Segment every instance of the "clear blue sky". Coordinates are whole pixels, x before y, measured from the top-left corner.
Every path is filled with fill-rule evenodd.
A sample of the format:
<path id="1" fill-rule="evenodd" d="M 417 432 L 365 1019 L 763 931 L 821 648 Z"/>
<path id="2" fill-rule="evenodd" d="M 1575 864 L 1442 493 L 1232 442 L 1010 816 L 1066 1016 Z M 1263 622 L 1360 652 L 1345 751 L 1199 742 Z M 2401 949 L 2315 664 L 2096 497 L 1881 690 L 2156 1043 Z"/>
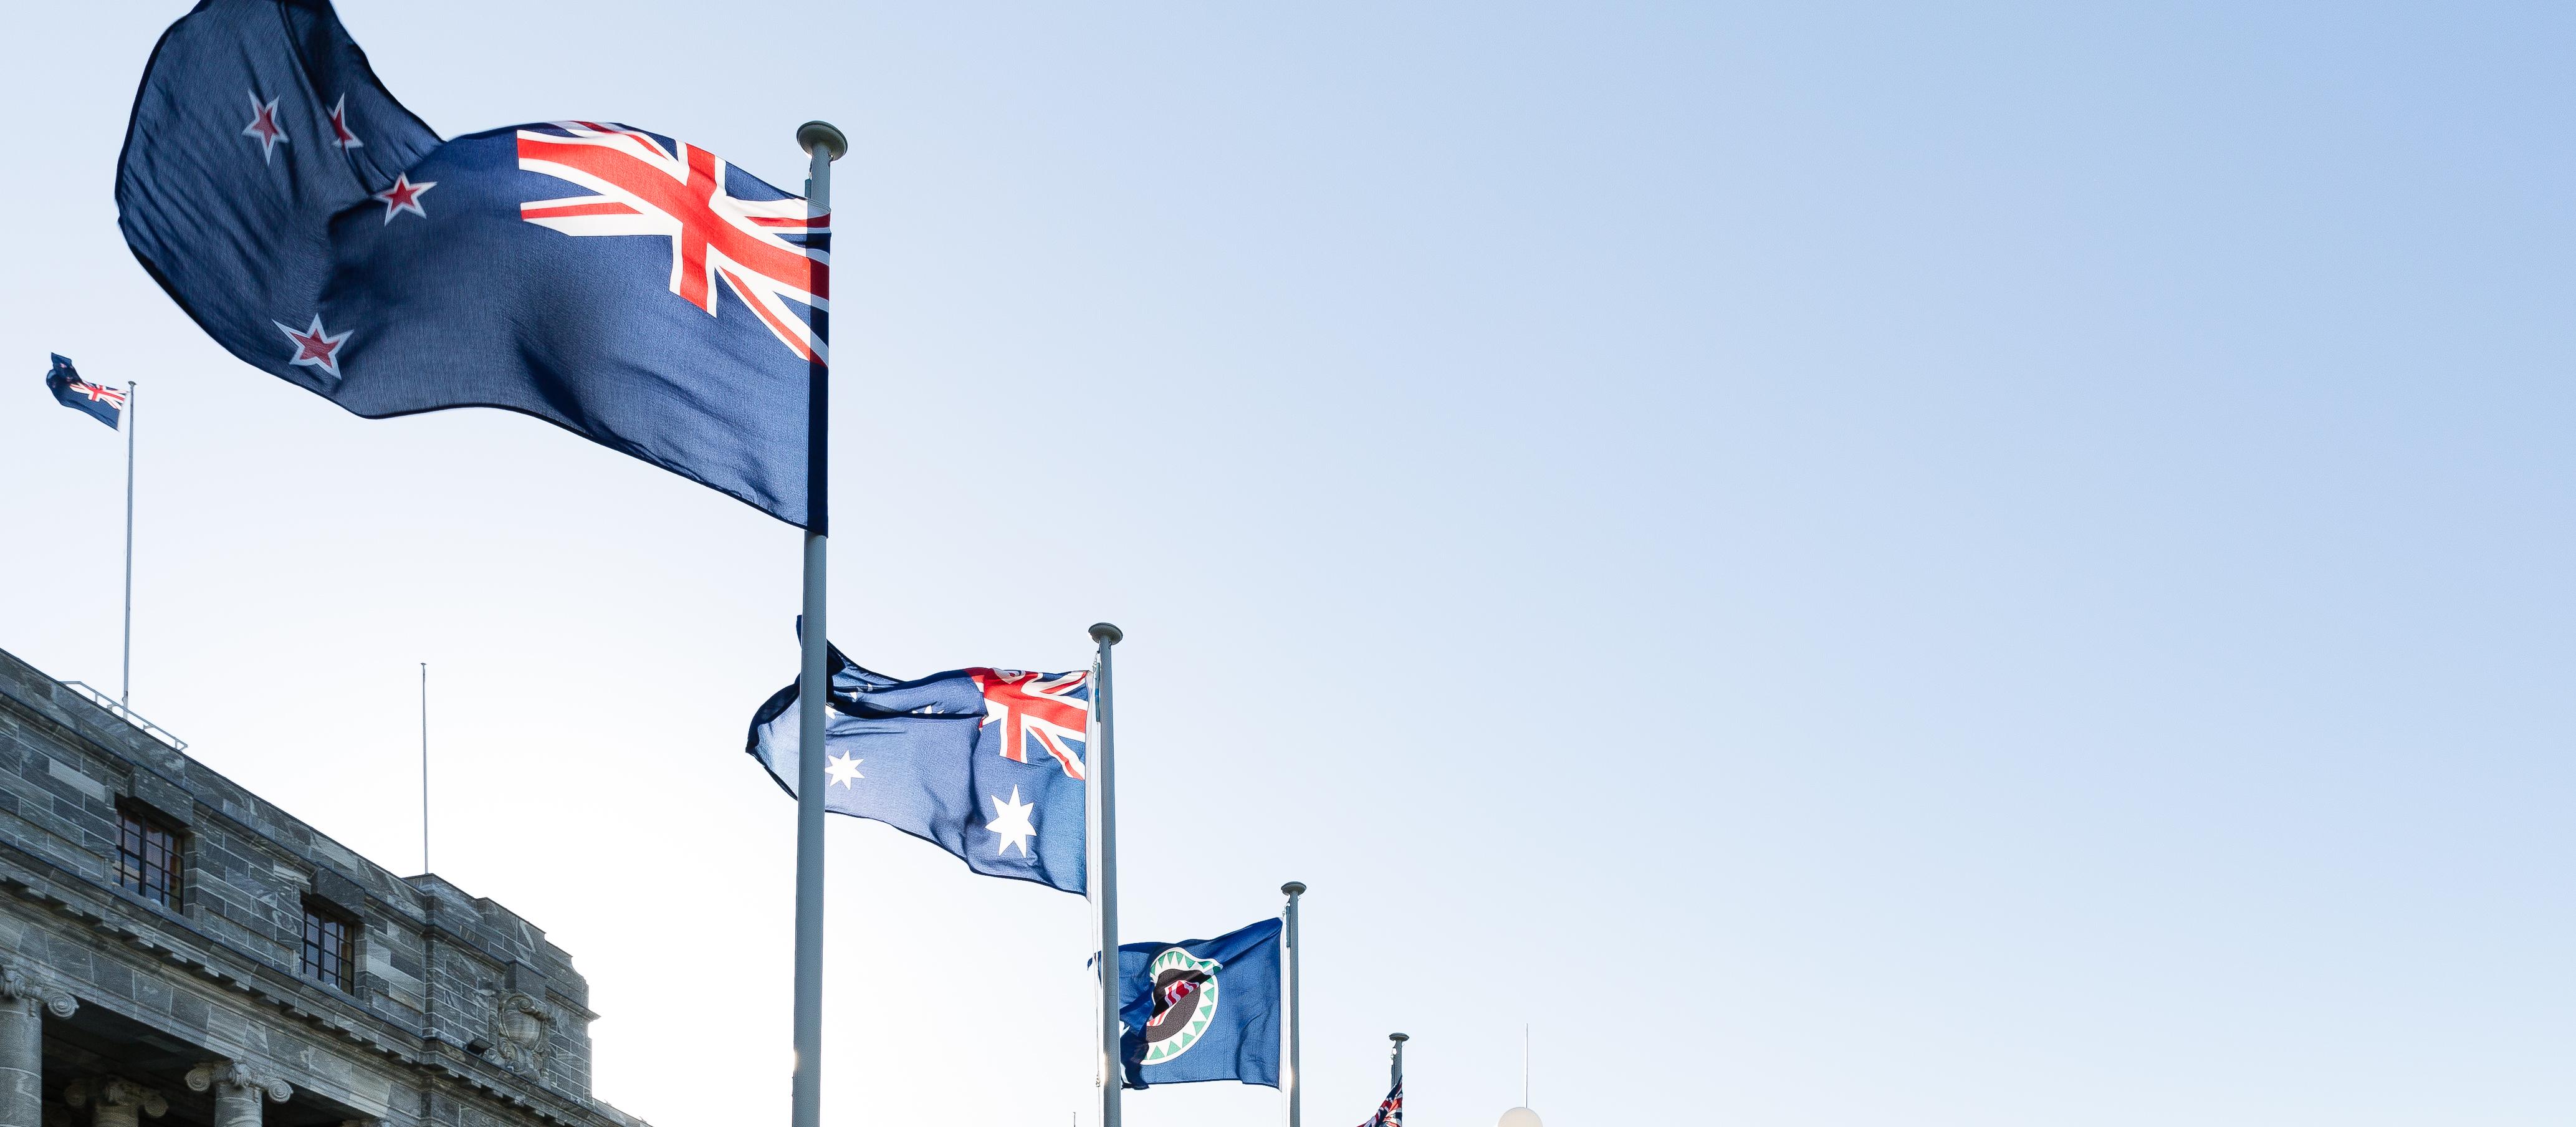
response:
<path id="1" fill-rule="evenodd" d="M 1203 937 L 1272 912 L 1281 880 L 1310 882 L 1309 1121 L 1358 1122 L 1379 1095 L 1385 1032 L 1411 1032 L 1415 1127 L 1481 1127 L 1518 1099 L 1521 1023 L 1536 1027 L 1535 1103 L 1552 1125 L 2543 1124 L 2576 1114 L 2574 558 L 2574 10 L 2562 5 L 1000 5 L 345 3 L 342 13 L 390 88 L 444 134 L 578 115 L 667 131 L 792 185 L 800 120 L 843 125 L 834 495 L 885 515 L 835 538 L 835 639 L 882 670 L 1080 665 L 1090 621 L 1119 622 L 1128 934 Z M 15 253 L 0 277 L 1 644 L 60 677 L 115 682 L 120 452 L 115 436 L 44 396 L 44 353 L 143 387 L 137 705 L 226 772 L 399 871 L 417 867 L 413 663 L 433 663 L 442 874 L 544 925 L 593 982 L 601 1096 L 664 1127 L 727 1127 L 786 1115 L 789 805 L 739 749 L 749 710 L 794 674 L 795 533 L 739 504 L 513 415 L 471 411 L 367 423 L 229 358 L 184 320 L 122 248 L 109 183 L 134 82 L 171 5 L 17 5 L 0 18 L 16 155 L 0 171 Z M 985 880 L 881 826 L 834 824 L 829 1121 L 1051 1125 L 1089 1104 L 1082 904 L 1031 885 Z M 1268 1090 L 1202 1085 L 1131 1098 L 1136 1127 L 1275 1123 Z"/>

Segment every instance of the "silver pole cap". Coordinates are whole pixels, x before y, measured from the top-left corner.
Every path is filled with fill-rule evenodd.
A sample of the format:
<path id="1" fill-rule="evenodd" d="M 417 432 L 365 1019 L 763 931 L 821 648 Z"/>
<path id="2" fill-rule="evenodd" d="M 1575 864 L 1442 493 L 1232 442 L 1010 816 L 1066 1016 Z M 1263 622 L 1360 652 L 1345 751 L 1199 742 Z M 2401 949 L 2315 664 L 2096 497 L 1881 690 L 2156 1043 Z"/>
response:
<path id="1" fill-rule="evenodd" d="M 797 138 L 800 145 L 809 155 L 819 148 L 826 151 L 827 159 L 836 161 L 847 153 L 848 145 L 845 135 L 830 123 L 818 120 L 806 122 L 797 129 Z"/>
<path id="2" fill-rule="evenodd" d="M 1089 635 L 1096 641 L 1102 641 L 1114 645 L 1123 641 L 1123 632 L 1113 624 L 1101 622 L 1092 625 L 1089 629 Z"/>
<path id="3" fill-rule="evenodd" d="M 1400 1044 L 1409 1040 L 1409 1036 L 1401 1032 L 1396 1032 L 1389 1035 L 1390 1041 Z"/>
<path id="4" fill-rule="evenodd" d="M 1281 886 L 1282 893 L 1293 896 L 1304 894 L 1307 890 L 1307 885 L 1298 881 L 1290 881 Z"/>

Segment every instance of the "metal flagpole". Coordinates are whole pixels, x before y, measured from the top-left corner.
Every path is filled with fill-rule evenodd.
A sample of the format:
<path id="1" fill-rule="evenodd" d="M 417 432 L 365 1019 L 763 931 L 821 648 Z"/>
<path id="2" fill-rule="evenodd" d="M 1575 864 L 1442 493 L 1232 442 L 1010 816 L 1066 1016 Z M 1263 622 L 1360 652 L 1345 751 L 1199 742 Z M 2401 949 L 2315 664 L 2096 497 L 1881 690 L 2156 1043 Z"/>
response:
<path id="1" fill-rule="evenodd" d="M 1409 1040 L 1408 1035 L 1401 1032 L 1396 1032 L 1389 1035 L 1393 1046 L 1391 1060 L 1391 1089 L 1400 1091 L 1403 1079 L 1403 1060 L 1405 1043 Z"/>
<path id="2" fill-rule="evenodd" d="M 126 506 L 123 649 L 119 705 L 130 716 L 131 632 L 134 528 L 135 468 L 136 383 L 129 381 L 121 418 L 128 442 Z"/>
<path id="3" fill-rule="evenodd" d="M 420 706 L 422 802 L 423 814 L 422 829 L 423 847 L 421 873 L 431 873 L 430 855 L 430 779 L 426 684 L 427 680 L 426 663 L 420 664 Z"/>
<path id="4" fill-rule="evenodd" d="M 1300 995 L 1301 991 L 1299 911 L 1300 898 L 1307 888 L 1303 882 L 1289 881 L 1280 889 L 1288 897 L 1284 913 L 1283 937 L 1286 948 L 1283 970 L 1286 976 L 1285 1037 L 1286 1065 L 1283 1078 L 1288 1127 L 1301 1127 L 1302 1108 L 1301 1029 Z"/>
<path id="5" fill-rule="evenodd" d="M 1120 1010 L 1122 978 L 1120 971 L 1117 926 L 1117 906 L 1111 649 L 1124 638 L 1121 629 L 1106 622 L 1093 624 L 1088 631 L 1097 646 L 1093 703 L 1098 732 L 1090 764 L 1098 816 L 1094 821 L 1094 855 L 1097 866 L 1090 875 L 1098 918 L 1100 1020 L 1098 1055 L 1101 1094 L 1100 1127 L 1122 1127 L 1121 1098 L 1124 1074 L 1120 1058 Z"/>
<path id="6" fill-rule="evenodd" d="M 792 1127 L 820 1127 L 821 976 L 823 966 L 826 654 L 825 588 L 828 370 L 824 350 L 827 333 L 824 277 L 828 258 L 812 262 L 813 327 L 817 353 L 809 374 L 808 520 L 803 542 L 801 653 L 797 779 L 797 853 L 794 945 Z M 831 164 L 847 152 L 846 137 L 831 124 L 811 120 L 798 128 L 797 139 L 809 156 L 808 200 L 809 230 L 818 235 L 830 208 Z"/>

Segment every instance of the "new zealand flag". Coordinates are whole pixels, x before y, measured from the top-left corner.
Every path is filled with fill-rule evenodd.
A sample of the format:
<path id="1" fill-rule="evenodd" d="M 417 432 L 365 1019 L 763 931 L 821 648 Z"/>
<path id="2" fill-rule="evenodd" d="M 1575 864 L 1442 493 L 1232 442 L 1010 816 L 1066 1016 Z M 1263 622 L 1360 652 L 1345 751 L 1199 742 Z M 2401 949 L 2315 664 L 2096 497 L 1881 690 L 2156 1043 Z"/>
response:
<path id="1" fill-rule="evenodd" d="M 824 746 L 827 810 L 882 822 L 941 846 L 978 873 L 1029 880 L 1078 895 L 1086 891 L 1085 761 L 1090 699 L 1089 672 L 1043 673 L 978 667 L 946 672 L 913 681 L 898 681 L 858 667 L 833 647 L 828 649 L 829 693 Z M 799 688 L 791 683 L 764 703 L 753 718 L 747 748 L 792 795 L 799 771 Z"/>
<path id="2" fill-rule="evenodd" d="M 824 498 L 808 495 L 809 419 L 820 413 L 828 259 L 825 218 L 809 217 L 807 204 L 682 141 L 607 121 L 564 121 L 500 128 L 445 141 L 386 92 L 326 0 L 205 0 L 161 37 L 139 90 L 116 180 L 121 229 L 143 266 L 204 330 L 241 359 L 372 419 L 469 405 L 519 410 L 722 491 L 792 524 L 822 530 Z"/>

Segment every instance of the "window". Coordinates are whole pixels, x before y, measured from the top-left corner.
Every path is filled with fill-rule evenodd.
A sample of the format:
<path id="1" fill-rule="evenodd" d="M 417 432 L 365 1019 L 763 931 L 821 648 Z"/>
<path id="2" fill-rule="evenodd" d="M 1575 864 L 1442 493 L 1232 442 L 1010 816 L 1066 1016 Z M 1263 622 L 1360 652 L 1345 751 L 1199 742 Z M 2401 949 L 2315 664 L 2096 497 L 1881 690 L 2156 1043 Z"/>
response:
<path id="1" fill-rule="evenodd" d="M 307 900 L 304 908 L 301 969 L 303 974 L 327 985 L 346 990 L 351 989 L 355 921 L 338 911 Z"/>
<path id="2" fill-rule="evenodd" d="M 131 807 L 119 806 L 118 882 L 121 886 L 169 909 L 179 907 L 181 878 L 180 831 Z"/>

